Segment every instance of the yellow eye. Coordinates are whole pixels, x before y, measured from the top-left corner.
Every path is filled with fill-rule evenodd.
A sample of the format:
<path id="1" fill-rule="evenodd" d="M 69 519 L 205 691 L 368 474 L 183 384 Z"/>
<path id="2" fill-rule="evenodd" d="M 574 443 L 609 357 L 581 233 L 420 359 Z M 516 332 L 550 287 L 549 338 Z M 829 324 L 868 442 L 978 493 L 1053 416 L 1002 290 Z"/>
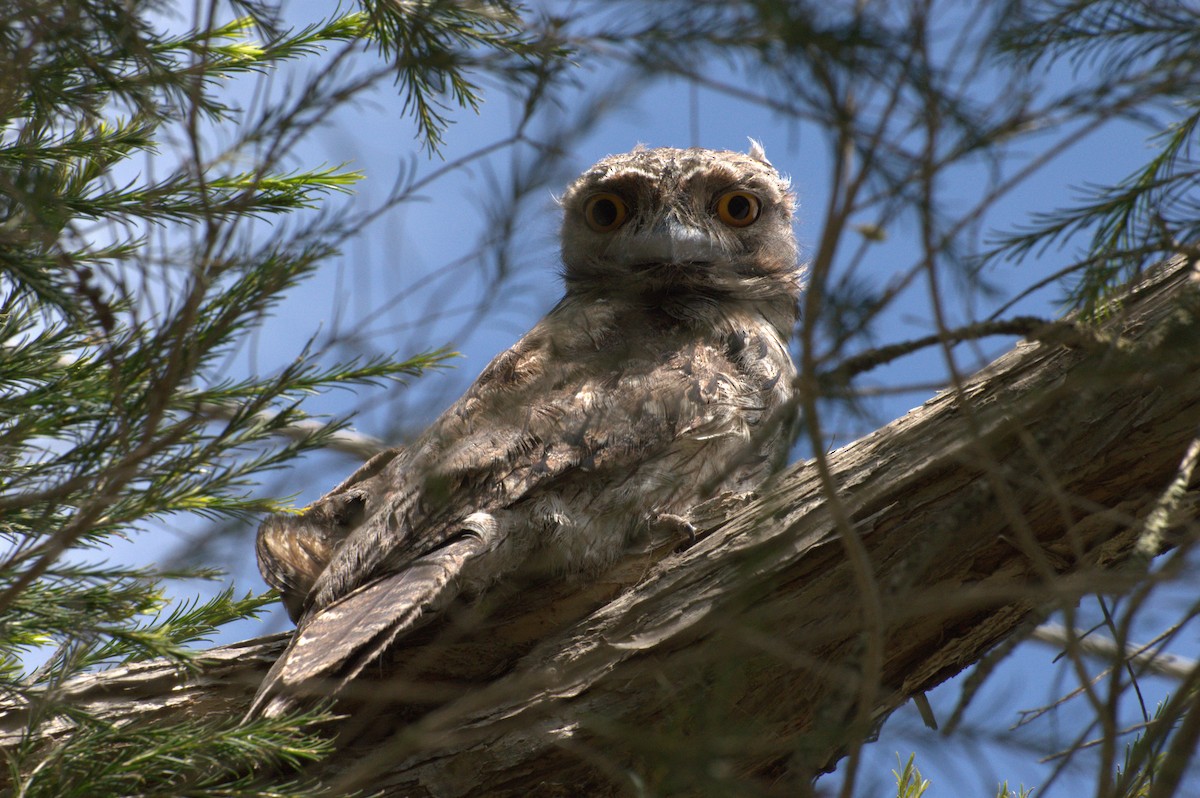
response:
<path id="1" fill-rule="evenodd" d="M 621 226 L 627 218 L 628 212 L 626 203 L 616 194 L 606 192 L 596 194 L 587 200 L 584 207 L 585 222 L 596 232 L 610 232 Z"/>
<path id="2" fill-rule="evenodd" d="M 759 216 L 761 209 L 761 202 L 756 196 L 746 191 L 735 190 L 727 192 L 719 197 L 717 204 L 717 215 L 723 223 L 733 227 L 745 227 L 755 222 Z"/>

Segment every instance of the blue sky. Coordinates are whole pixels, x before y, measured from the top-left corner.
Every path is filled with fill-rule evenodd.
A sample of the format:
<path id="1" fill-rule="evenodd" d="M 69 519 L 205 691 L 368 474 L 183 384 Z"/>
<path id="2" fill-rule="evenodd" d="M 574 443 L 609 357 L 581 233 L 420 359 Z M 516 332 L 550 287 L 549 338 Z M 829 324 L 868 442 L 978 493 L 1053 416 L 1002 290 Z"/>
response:
<path id="1" fill-rule="evenodd" d="M 294 357 L 306 340 L 353 328 L 357 320 L 370 316 L 371 346 L 402 354 L 447 345 L 462 353 L 450 369 L 433 374 L 404 389 L 395 387 L 314 397 L 311 412 L 342 413 L 359 410 L 354 427 L 373 436 L 394 437 L 397 428 L 417 430 L 464 389 L 492 356 L 506 348 L 552 306 L 562 292 L 557 273 L 557 210 L 550 189 L 533 198 L 518 216 L 521 246 L 514 251 L 511 275 L 498 286 L 488 278 L 490 264 L 471 255 L 489 234 L 482 206 L 501 197 L 515 153 L 505 150 L 430 184 L 419 199 L 391 210 L 344 248 L 344 256 L 294 292 L 240 356 L 237 368 L 267 372 Z M 818 238 L 830 180 L 827 147 L 819 131 L 750 102 L 674 80 L 661 80 L 633 91 L 572 147 L 558 189 L 575 173 L 607 154 L 627 150 L 636 144 L 745 150 L 748 136 L 761 141 L 774 164 L 791 178 L 800 202 L 796 228 L 803 251 L 811 252 Z M 993 795 L 998 781 L 1039 785 L 1049 771 L 1036 761 L 1056 744 L 1037 740 L 1057 733 L 1054 722 L 1041 724 L 1034 736 L 1009 737 L 1005 731 L 1021 710 L 1047 703 L 1072 686 L 1052 664 L 1053 650 L 1026 643 L 991 678 L 967 715 L 969 726 L 1006 737 L 998 742 L 963 734 L 947 740 L 921 727 L 910 705 L 898 710 L 865 756 L 858 795 L 885 795 L 891 792 L 889 771 L 912 751 L 933 786 L 928 796 Z M 457 113 L 439 160 L 421 152 L 401 103 L 386 83 L 365 102 L 343 109 L 299 146 L 289 167 L 344 163 L 367 174 L 350 202 L 366 210 L 382 201 L 401 167 L 426 174 L 509 135 L 520 112 L 501 90 L 489 89 L 479 115 Z M 1115 183 L 1147 159 L 1146 129 L 1120 122 L 1084 139 L 996 205 L 981 232 L 1018 226 L 1034 210 L 1048 210 L 1069 203 L 1083 184 Z M 932 351 L 908 358 L 863 380 L 864 386 L 920 386 L 870 400 L 871 419 L 834 416 L 831 445 L 840 446 L 924 402 L 947 371 Z M 1027 265 L 998 267 L 987 274 L 1003 295 L 991 298 L 963 297 L 952 306 L 958 321 L 980 318 L 1013 292 L 1066 263 L 1069 253 L 1053 251 Z M 286 475 L 267 489 L 308 502 L 342 479 L 356 463 L 334 454 Z M 919 257 L 915 231 L 901 223 L 889 228 L 886 241 L 871 248 L 861 278 L 885 282 Z M 886 343 L 925 334 L 933 330 L 923 289 L 907 291 L 876 327 L 876 341 Z M 241 590 L 263 588 L 253 562 L 252 528 L 230 547 L 233 580 Z M 159 559 L 202 530 L 183 522 L 181 528 L 150 536 L 136 556 Z M 981 169 L 951 172 L 949 194 L 967 203 L 978 196 L 984 181 Z M 960 368 L 970 371 L 1006 349 L 1011 342 L 997 340 L 959 349 Z M 1019 312 L 1058 316 L 1061 292 L 1052 288 L 1021 304 Z M 930 695 L 938 717 L 947 717 L 962 685 L 955 679 Z M 286 628 L 279 612 L 261 625 L 238 624 L 225 641 Z M 1061 781 L 1053 795 L 1071 795 L 1091 779 L 1084 773 Z M 1074 711 L 1069 706 L 1057 718 L 1064 748 Z M 485 317 L 472 322 L 469 312 L 485 297 L 493 301 Z M 980 100 L 987 102 L 1006 87 L 980 83 Z M 230 95 L 252 103 L 249 83 L 230 88 Z M 1147 680 L 1150 704 L 1169 684 Z M 406 390 L 402 404 L 382 401 Z M 1039 142 L 1030 139 L 1028 156 L 1036 155 Z M 593 71 L 584 83 L 605 79 Z M 287 91 L 281 80 L 271 91 Z M 568 94 L 564 115 L 574 102 Z"/>

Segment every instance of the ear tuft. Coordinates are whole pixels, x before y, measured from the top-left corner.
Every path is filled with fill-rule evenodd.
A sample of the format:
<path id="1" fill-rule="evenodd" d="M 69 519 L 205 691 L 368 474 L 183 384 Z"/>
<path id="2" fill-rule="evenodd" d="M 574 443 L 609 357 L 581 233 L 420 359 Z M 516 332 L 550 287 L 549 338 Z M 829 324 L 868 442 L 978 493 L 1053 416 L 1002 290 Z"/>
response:
<path id="1" fill-rule="evenodd" d="M 747 154 L 752 158 L 768 166 L 772 166 L 766 155 L 765 150 L 760 142 L 752 138 L 748 138 L 750 146 Z"/>

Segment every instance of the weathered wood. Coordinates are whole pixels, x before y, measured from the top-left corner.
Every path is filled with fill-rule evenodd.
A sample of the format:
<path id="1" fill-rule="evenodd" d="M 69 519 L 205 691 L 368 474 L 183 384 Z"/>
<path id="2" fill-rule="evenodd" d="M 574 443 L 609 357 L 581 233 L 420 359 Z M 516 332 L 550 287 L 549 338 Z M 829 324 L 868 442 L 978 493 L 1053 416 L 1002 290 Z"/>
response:
<path id="1" fill-rule="evenodd" d="M 715 505 L 697 543 L 681 553 L 659 540 L 598 580 L 497 594 L 400 643 L 381 679 L 364 681 L 351 717 L 342 728 L 343 751 L 320 772 L 336 793 L 367 786 L 394 795 L 598 795 L 627 793 L 638 779 L 655 781 L 661 793 L 681 794 L 706 779 L 755 779 L 764 789 L 790 795 L 868 729 L 855 722 L 855 703 L 866 689 L 874 719 L 968 667 L 1020 627 L 1032 611 L 1070 604 L 1099 587 L 1116 592 L 1140 578 L 1138 568 L 1112 568 L 1128 561 L 1145 533 L 1143 521 L 1167 485 L 1200 424 L 1200 303 L 1193 267 L 1178 264 L 1157 273 L 1127 294 L 1102 327 L 1109 340 L 1082 332 L 1020 344 L 956 390 L 947 390 L 902 418 L 827 457 L 837 494 L 868 554 L 885 633 L 873 642 L 864 630 L 862 597 L 814 467 L 806 462 L 787 470 L 759 499 Z M 202 672 L 188 676 L 158 662 L 87 677 L 67 686 L 76 703 L 119 722 L 241 713 L 286 637 L 278 636 L 210 650 Z M 12 741 L 22 728 L 22 708 L 9 706 L 0 717 L 0 742 Z M 864 683 L 864 655 L 882 652 L 880 682 Z"/>

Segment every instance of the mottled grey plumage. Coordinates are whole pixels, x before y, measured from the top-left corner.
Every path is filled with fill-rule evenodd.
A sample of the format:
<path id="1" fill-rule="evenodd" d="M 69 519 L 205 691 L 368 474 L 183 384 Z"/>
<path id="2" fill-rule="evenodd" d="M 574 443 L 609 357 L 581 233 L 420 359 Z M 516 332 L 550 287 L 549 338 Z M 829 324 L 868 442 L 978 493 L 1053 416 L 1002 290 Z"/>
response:
<path id="1" fill-rule="evenodd" d="M 519 568 L 563 574 L 594 573 L 616 560 L 637 531 L 658 523 L 685 526 L 690 508 L 719 491 L 744 491 L 758 485 L 784 455 L 783 410 L 792 394 L 794 369 L 785 346 L 796 316 L 799 282 L 789 189 L 755 143 L 749 154 L 698 149 L 639 149 L 602 160 L 574 182 L 562 198 L 565 296 L 530 332 L 488 366 L 469 390 L 409 446 L 380 454 L 301 515 L 268 517 L 259 531 L 257 555 L 265 578 L 280 590 L 300 629 L 259 690 L 252 712 L 277 715 L 305 692 L 333 695 L 407 631 L 462 592 L 476 593 Z"/>

